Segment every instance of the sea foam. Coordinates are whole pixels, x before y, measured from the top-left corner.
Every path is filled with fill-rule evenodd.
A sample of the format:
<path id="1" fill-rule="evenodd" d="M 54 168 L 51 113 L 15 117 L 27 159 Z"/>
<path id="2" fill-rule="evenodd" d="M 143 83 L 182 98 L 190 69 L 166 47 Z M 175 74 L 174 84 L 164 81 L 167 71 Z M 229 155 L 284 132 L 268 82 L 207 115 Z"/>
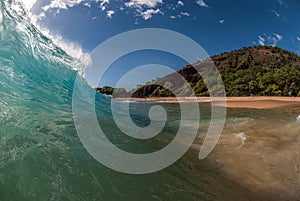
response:
<path id="1" fill-rule="evenodd" d="M 3 23 L 3 15 L 1 10 L 0 11 L 0 32 L 2 32 L 3 28 L 2 21 Z M 1 4 L 0 7 L 1 8 Z M 1 2 L 0 1 L 0 3 L 1 3 Z"/>
<path id="2" fill-rule="evenodd" d="M 238 147 L 241 148 L 245 143 L 246 138 L 247 140 L 247 136 L 242 132 L 238 134 L 236 134 L 236 138 L 239 138 L 241 141 L 241 145 Z"/>

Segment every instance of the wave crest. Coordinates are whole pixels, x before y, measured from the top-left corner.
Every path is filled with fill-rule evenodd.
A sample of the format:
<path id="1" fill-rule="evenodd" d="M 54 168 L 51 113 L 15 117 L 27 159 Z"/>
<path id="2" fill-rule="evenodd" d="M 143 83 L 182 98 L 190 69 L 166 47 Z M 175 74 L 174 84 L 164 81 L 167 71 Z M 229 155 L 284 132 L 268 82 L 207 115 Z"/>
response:
<path id="1" fill-rule="evenodd" d="M 58 51 L 58 53 L 51 53 L 53 55 L 60 55 L 56 58 L 63 62 L 67 65 L 72 69 L 77 71 L 81 76 L 84 76 L 84 69 L 92 63 L 89 53 L 85 52 L 79 44 L 65 40 L 64 40 L 62 36 L 58 34 L 53 34 L 49 29 L 44 27 L 37 23 L 37 17 L 33 15 L 26 8 L 21 0 L 11 0 L 13 1 L 4 0 L 1 6 L 3 11 L 3 16 L 0 12 L 0 25 L 1 23 L 1 15 L 3 23 L 2 29 L 7 29 L 2 31 L 10 32 L 14 30 L 18 31 L 18 35 L 21 35 L 24 39 L 23 41 L 27 43 L 27 47 L 33 50 L 38 49 L 39 51 L 43 49 L 54 51 Z M 63 53 L 64 56 L 62 57 L 59 53 Z M 1 31 L 1 24 L 0 29 Z"/>

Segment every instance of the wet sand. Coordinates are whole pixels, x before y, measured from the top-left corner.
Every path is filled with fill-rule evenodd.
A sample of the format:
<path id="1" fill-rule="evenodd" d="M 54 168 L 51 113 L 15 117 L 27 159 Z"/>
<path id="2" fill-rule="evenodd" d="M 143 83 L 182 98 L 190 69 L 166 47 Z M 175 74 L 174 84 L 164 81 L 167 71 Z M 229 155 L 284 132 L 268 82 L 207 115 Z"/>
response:
<path id="1" fill-rule="evenodd" d="M 258 97 L 226 97 L 226 106 L 230 108 L 248 108 L 265 109 L 282 107 L 290 105 L 299 104 L 300 104 L 300 97 L 271 97 L 265 96 L 261 97 L 257 96 Z M 210 102 L 213 100 L 209 97 L 181 97 L 177 98 L 167 97 L 161 97 L 157 98 L 117 98 L 114 100 L 121 101 L 144 102 L 153 102 L 166 103 L 189 102 L 199 102 L 199 103 L 203 102 L 205 103 Z M 218 103 L 217 99 L 215 100 L 217 105 Z"/>
<path id="2" fill-rule="evenodd" d="M 296 104 L 300 104 L 300 97 L 228 97 L 226 98 L 227 106 L 227 107 L 234 108 L 247 108 L 266 109 L 275 108 L 287 106 Z"/>

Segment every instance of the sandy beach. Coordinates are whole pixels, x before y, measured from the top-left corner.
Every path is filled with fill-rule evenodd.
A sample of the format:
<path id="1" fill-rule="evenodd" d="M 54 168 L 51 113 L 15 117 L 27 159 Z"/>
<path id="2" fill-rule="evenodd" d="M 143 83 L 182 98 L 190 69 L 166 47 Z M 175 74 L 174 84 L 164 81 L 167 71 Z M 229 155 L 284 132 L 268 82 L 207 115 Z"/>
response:
<path id="1" fill-rule="evenodd" d="M 226 106 L 230 108 L 248 108 L 265 109 L 276 108 L 291 105 L 300 104 L 300 97 L 285 97 L 265 96 L 257 96 L 253 97 L 227 97 L 225 98 L 226 102 Z M 188 102 L 195 102 L 204 103 L 211 102 L 213 98 L 209 97 L 180 97 L 176 98 L 170 97 L 161 97 L 157 98 L 117 98 L 114 100 L 121 101 L 144 102 L 154 102 L 167 103 Z M 213 100 L 217 102 L 219 101 L 215 100 Z"/>

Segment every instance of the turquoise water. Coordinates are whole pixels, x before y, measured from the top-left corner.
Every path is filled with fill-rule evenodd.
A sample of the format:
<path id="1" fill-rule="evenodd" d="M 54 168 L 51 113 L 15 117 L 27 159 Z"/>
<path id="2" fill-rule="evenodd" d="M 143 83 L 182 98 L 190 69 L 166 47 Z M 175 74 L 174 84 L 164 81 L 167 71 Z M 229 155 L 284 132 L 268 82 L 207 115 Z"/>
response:
<path id="1" fill-rule="evenodd" d="M 13 4 L 20 8 L 16 1 L 0 1 L 0 8 L 2 17 L 0 39 L 0 170 L 0 200 L 26 200 L 30 201 L 37 200 L 101 200 L 105 201 L 112 200 L 172 200 L 181 199 L 192 200 L 207 199 L 214 196 L 202 192 L 199 184 L 195 185 L 194 174 L 187 171 L 192 165 L 182 161 L 170 169 L 153 174 L 141 176 L 136 176 L 119 173 L 105 167 L 90 156 L 81 143 L 76 132 L 72 116 L 72 92 L 77 73 L 74 69 L 79 67 L 80 63 L 67 55 L 39 32 L 29 22 L 22 10 L 11 9 Z M 110 127 L 110 116 L 106 110 L 109 99 L 97 93 L 97 113 L 100 121 L 109 131 Z M 91 90 L 82 78 L 82 83 L 87 90 Z M 153 149 L 159 149 L 163 144 L 153 146 Z M 119 133 L 119 131 L 110 130 L 111 133 Z M 128 150 L 134 150 L 128 146 Z M 137 122 L 140 117 L 136 117 Z"/>
<path id="2" fill-rule="evenodd" d="M 107 168 L 92 158 L 83 146 L 76 132 L 72 115 L 72 96 L 74 83 L 80 68 L 80 62 L 72 58 L 54 44 L 29 23 L 22 10 L 12 10 L 12 4 L 21 8 L 16 1 L 0 1 L 1 20 L 0 21 L 0 167 L 0 201 L 12 200 L 33 201 L 47 200 L 98 201 L 122 200 L 126 201 L 141 200 L 182 200 L 186 201 L 227 200 L 246 200 L 243 188 L 219 172 L 218 168 L 212 166 L 210 162 L 205 160 L 201 161 L 197 159 L 198 151 L 191 150 L 181 159 L 171 166 L 159 172 L 143 175 L 132 175 L 120 173 Z M 96 111 L 99 123 L 107 133 L 107 137 L 118 147 L 134 153 L 146 153 L 159 150 L 166 145 L 174 138 L 173 134 L 178 130 L 179 122 L 179 109 L 177 104 L 163 104 L 170 117 L 161 135 L 153 139 L 144 141 L 131 139 L 120 132 L 113 123 L 109 108 L 110 99 L 97 93 L 96 98 Z M 243 129 L 240 125 L 254 119 L 258 121 L 273 122 L 277 120 L 281 123 L 295 121 L 295 117 L 300 109 L 296 107 L 288 110 L 293 112 L 249 110 L 243 109 L 229 110 L 228 121 L 233 128 L 226 128 L 228 133 L 232 131 L 239 132 Z M 132 120 L 138 125 L 145 126 L 150 123 L 146 114 L 152 104 L 130 104 Z M 200 133 L 204 133 L 209 122 L 210 114 L 208 106 L 201 106 L 201 123 Z M 86 84 L 84 79 L 80 79 L 81 84 L 88 92 L 93 90 Z"/>

